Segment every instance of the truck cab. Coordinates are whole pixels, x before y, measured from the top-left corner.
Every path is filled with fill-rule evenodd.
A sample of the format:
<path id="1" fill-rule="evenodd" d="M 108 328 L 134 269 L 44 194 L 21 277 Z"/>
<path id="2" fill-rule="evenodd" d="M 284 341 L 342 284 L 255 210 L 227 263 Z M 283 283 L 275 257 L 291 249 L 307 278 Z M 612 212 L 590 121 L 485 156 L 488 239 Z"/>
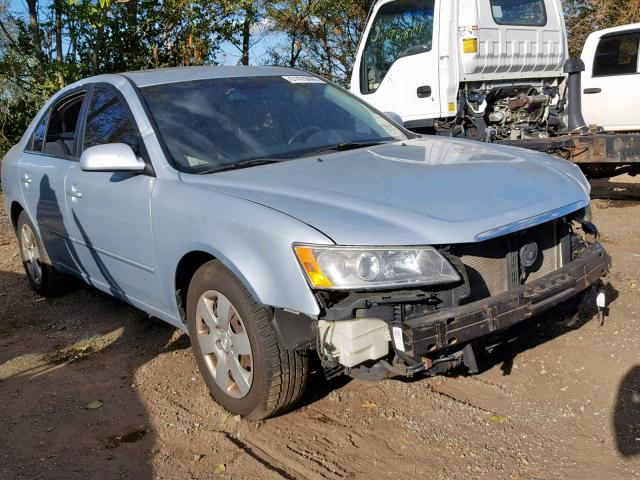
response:
<path id="1" fill-rule="evenodd" d="M 350 86 L 351 92 L 383 111 L 397 113 L 408 128 L 419 130 L 426 128 L 446 129 L 456 118 L 468 114 L 480 121 L 479 130 L 493 138 L 514 138 L 513 129 L 517 126 L 517 138 L 539 134 L 548 118 L 550 109 L 560 101 L 560 87 L 564 79 L 563 65 L 567 57 L 567 40 L 560 0 L 380 0 L 373 8 L 359 45 Z"/>
<path id="2" fill-rule="evenodd" d="M 585 71 L 582 75 L 582 109 L 585 122 L 590 125 L 602 126 L 605 131 L 640 131 L 640 96 L 637 92 L 640 77 L 639 72 L 640 23 L 636 23 L 602 30 L 591 33 L 586 40 L 581 57 L 585 65 Z"/>

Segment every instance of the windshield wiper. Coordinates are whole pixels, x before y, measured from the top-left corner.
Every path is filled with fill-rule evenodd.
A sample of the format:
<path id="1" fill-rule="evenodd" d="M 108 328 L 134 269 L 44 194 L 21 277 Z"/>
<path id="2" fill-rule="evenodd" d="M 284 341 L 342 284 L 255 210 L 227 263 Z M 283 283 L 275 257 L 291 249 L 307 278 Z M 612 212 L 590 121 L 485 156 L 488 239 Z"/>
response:
<path id="1" fill-rule="evenodd" d="M 362 142 L 345 142 L 334 145 L 331 145 L 309 153 L 304 155 L 304 157 L 309 157 L 317 155 L 328 152 L 335 152 L 352 150 L 360 148 L 364 148 L 369 147 L 380 145 L 385 143 L 389 143 L 392 141 L 364 141 Z"/>
<path id="2" fill-rule="evenodd" d="M 290 159 L 278 158 L 256 158 L 235 163 L 213 169 L 203 171 L 198 173 L 202 175 L 245 168 L 282 162 Z"/>

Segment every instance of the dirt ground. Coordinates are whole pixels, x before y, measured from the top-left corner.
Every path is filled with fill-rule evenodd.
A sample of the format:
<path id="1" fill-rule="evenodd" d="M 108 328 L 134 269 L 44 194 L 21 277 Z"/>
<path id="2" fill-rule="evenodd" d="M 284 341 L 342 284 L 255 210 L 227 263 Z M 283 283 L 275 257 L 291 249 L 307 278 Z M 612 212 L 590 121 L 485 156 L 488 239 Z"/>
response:
<path id="1" fill-rule="evenodd" d="M 640 202 L 595 200 L 593 213 L 614 262 L 607 289 L 613 301 L 603 326 L 587 308 L 575 325 L 548 322 L 534 326 L 482 362 L 482 373 L 474 376 L 455 375 L 410 381 L 388 380 L 380 383 L 312 378 L 303 407 L 287 415 L 257 424 L 231 416 L 211 400 L 198 373 L 186 336 L 115 299 L 84 287 L 57 299 L 41 299 L 28 288 L 7 215 L 0 215 L 0 479 L 152 479 L 414 479 L 492 479 L 519 480 L 550 479 L 640 479 Z"/>

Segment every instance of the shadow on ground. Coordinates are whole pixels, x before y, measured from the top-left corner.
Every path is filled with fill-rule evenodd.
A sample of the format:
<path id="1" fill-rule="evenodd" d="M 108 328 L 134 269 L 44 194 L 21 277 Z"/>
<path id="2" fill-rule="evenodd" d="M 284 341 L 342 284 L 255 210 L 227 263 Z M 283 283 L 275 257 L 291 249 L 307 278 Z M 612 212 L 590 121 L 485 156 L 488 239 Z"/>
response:
<path id="1" fill-rule="evenodd" d="M 640 365 L 636 365 L 628 371 L 620 383 L 613 415 L 613 423 L 616 447 L 619 453 L 624 457 L 634 457 L 640 455 Z"/>
<path id="2" fill-rule="evenodd" d="M 0 275 L 0 310 L 3 314 L 0 326 L 0 396 L 3 404 L 0 419 L 0 478 L 58 478 L 75 479 L 98 478 L 132 478 L 144 480 L 155 478 L 151 461 L 155 444 L 155 434 L 151 427 L 146 409 L 132 385 L 136 370 L 168 348 L 185 348 L 169 343 L 175 329 L 91 288 L 80 287 L 68 295 L 53 299 L 40 298 L 30 290 L 25 275 L 2 271 Z"/>

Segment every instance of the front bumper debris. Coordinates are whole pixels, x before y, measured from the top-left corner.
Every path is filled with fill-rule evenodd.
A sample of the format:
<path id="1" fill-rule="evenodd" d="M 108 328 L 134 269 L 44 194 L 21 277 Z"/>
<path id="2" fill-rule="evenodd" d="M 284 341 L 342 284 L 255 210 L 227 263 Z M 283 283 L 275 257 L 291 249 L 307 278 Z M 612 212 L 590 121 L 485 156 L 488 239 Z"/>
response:
<path id="1" fill-rule="evenodd" d="M 607 271 L 611 264 L 610 257 L 599 243 L 594 243 L 585 249 L 579 256 L 563 267 L 531 283 L 514 288 L 506 292 L 462 306 L 450 308 L 408 319 L 404 322 L 403 331 L 406 353 L 415 356 L 429 355 L 452 346 L 462 344 L 507 328 L 543 313 L 552 311 L 555 313 L 565 305 L 567 309 L 572 307 L 570 300 L 575 299 L 579 293 L 596 284 Z"/>

